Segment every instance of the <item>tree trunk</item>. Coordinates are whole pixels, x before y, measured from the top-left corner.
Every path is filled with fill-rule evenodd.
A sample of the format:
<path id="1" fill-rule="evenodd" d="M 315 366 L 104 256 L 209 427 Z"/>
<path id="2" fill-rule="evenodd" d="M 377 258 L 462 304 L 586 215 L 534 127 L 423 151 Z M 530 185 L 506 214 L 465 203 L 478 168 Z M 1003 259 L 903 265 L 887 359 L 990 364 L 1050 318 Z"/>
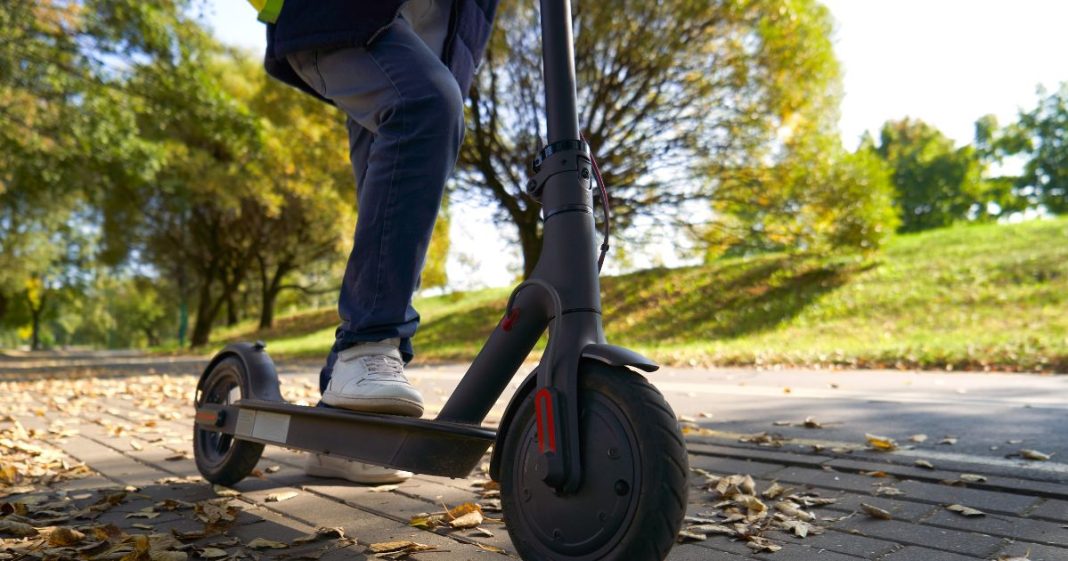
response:
<path id="1" fill-rule="evenodd" d="M 227 317 L 227 326 L 231 327 L 237 324 L 239 320 L 235 301 L 234 294 L 231 292 L 226 295 Z"/>
<path id="2" fill-rule="evenodd" d="M 37 309 L 31 309 L 32 319 L 31 351 L 35 351 L 40 350 L 40 324 L 41 308 Z"/>
<path id="3" fill-rule="evenodd" d="M 261 329 L 268 329 L 273 327 L 274 311 L 275 303 L 279 292 L 275 287 L 263 288 L 262 299 L 262 303 L 259 327 Z"/>
<path id="4" fill-rule="evenodd" d="M 522 219 L 517 216 L 512 216 L 516 222 L 519 235 L 524 267 L 524 279 L 529 279 L 540 257 L 542 249 L 542 232 L 539 230 L 537 222 L 537 214 L 534 214 L 534 221 L 527 221 L 525 215 Z"/>
<path id="5" fill-rule="evenodd" d="M 190 347 L 196 347 L 204 345 L 208 343 L 212 326 L 214 319 L 214 312 L 219 308 L 216 306 L 212 306 L 211 297 L 211 281 L 205 281 L 202 285 L 198 299 L 196 318 L 190 343 Z"/>

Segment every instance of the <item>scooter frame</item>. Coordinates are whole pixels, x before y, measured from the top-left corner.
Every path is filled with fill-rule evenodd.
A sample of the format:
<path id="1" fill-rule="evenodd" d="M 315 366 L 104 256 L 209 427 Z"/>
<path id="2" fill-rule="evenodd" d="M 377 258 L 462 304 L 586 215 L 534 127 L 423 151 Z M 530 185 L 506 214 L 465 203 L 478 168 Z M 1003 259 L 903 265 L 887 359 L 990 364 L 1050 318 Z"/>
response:
<path id="1" fill-rule="evenodd" d="M 214 358 L 198 385 L 196 429 L 232 435 L 238 439 L 334 455 L 421 473 L 465 478 L 494 442 L 501 444 L 519 407 L 532 392 L 536 409 L 538 446 L 545 464 L 545 482 L 564 494 L 577 489 L 582 480 L 579 431 L 578 384 L 582 361 L 591 360 L 653 372 L 659 366 L 631 350 L 607 344 L 603 331 L 592 197 L 593 183 L 589 148 L 579 135 L 571 9 L 570 0 L 540 0 L 548 145 L 534 158 L 534 175 L 527 187 L 528 194 L 543 204 L 543 252 L 529 279 L 515 287 L 504 314 L 435 420 L 428 420 L 292 405 L 282 399 L 277 373 L 262 343 L 229 345 Z M 240 360 L 249 381 L 242 400 L 232 403 L 202 403 L 201 392 L 210 372 L 230 356 Z M 550 338 L 538 366 L 512 398 L 496 432 L 480 425 L 547 327 Z M 501 462 L 495 445 L 490 474 L 496 480 Z"/>

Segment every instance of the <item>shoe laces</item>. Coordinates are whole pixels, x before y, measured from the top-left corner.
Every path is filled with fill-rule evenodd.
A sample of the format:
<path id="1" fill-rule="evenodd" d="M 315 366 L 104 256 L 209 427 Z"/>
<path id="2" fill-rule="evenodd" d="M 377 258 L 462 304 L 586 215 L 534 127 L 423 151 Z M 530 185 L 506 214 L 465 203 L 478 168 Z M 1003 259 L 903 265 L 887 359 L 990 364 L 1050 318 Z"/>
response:
<path id="1" fill-rule="evenodd" d="M 404 380 L 403 371 L 403 363 L 399 360 L 391 356 L 385 355 L 369 355 L 360 358 L 367 371 L 367 379 L 395 380 L 399 378 Z"/>

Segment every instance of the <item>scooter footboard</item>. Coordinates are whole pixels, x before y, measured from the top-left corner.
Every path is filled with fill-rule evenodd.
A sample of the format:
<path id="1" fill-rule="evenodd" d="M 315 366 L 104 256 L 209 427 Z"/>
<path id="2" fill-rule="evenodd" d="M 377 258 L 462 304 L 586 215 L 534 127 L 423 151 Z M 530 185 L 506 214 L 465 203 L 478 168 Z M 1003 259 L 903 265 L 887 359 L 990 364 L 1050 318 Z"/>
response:
<path id="1" fill-rule="evenodd" d="M 196 422 L 201 428 L 231 434 L 238 439 L 331 455 L 419 473 L 452 477 L 466 477 L 480 461 L 488 448 L 495 442 L 495 431 L 475 426 L 386 415 L 353 412 L 337 409 L 306 407 L 277 401 L 243 400 L 231 405 L 205 405 L 197 411 Z"/>

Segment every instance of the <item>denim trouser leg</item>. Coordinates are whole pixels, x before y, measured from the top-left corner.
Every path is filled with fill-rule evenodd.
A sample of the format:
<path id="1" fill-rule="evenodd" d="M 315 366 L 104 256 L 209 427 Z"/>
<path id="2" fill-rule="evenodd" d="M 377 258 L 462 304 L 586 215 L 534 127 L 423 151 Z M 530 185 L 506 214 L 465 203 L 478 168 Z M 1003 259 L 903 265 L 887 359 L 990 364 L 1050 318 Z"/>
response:
<path id="1" fill-rule="evenodd" d="M 301 78 L 347 113 L 352 162 L 357 182 L 358 217 L 353 250 L 349 256 L 339 299 L 339 314 L 342 320 L 333 350 L 319 381 L 324 388 L 338 351 L 357 342 L 401 338 L 401 354 L 409 361 L 413 353 L 410 339 L 418 327 L 419 315 L 412 306 L 412 295 L 417 288 L 447 178 L 454 166 L 463 136 L 463 105 L 459 87 L 449 70 L 403 19 L 399 19 L 368 47 L 300 52 L 288 59 Z"/>

